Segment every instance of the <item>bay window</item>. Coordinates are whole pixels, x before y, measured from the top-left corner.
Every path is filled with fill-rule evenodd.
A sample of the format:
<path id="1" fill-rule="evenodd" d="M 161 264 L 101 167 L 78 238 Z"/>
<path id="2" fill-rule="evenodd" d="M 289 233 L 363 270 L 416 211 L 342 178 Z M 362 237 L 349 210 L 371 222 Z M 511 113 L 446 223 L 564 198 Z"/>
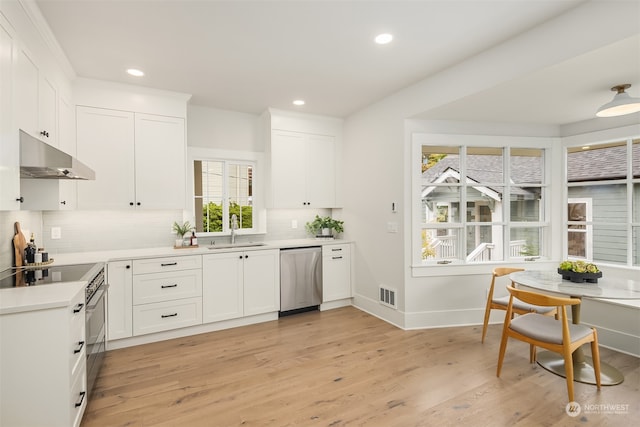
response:
<path id="1" fill-rule="evenodd" d="M 545 149 L 521 145 L 523 138 L 515 138 L 519 142 L 512 144 L 511 138 L 504 137 L 438 136 L 425 134 L 423 138 L 434 142 L 420 142 L 420 209 L 419 213 L 420 259 L 421 264 L 475 263 L 521 259 L 532 257 L 547 256 L 548 223 L 545 193 L 547 189 L 547 174 L 545 162 Z"/>

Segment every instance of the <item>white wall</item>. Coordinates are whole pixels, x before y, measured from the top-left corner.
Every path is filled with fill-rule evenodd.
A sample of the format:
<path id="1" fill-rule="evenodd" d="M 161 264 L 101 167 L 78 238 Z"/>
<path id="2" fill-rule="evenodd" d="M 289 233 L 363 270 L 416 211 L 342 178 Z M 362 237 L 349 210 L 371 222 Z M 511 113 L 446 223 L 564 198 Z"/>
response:
<path id="1" fill-rule="evenodd" d="M 410 205 L 415 199 L 411 191 L 411 134 L 405 126 L 405 120 L 431 109 L 553 65 L 587 52 L 634 35 L 637 30 L 636 6 L 630 2 L 619 6 L 629 8 L 626 12 L 610 8 L 603 2 L 588 2 L 555 19 L 390 96 L 347 118 L 344 131 L 344 220 L 351 225 L 346 235 L 357 242 L 355 253 L 355 301 L 357 305 L 389 321 L 405 327 L 425 327 L 452 324 L 479 323 L 484 305 L 484 291 L 491 266 L 472 268 L 467 275 L 440 274 L 428 277 L 411 277 L 411 243 L 412 233 Z M 461 128 L 481 134 L 556 136 L 575 130 L 569 127 L 505 125 L 451 124 L 440 122 L 428 124 L 441 133 L 454 133 Z M 398 312 L 377 304 L 378 285 L 382 283 L 398 288 L 400 304 Z M 398 222 L 400 232 L 396 234 L 386 232 L 387 222 Z M 397 214 L 390 213 L 390 204 L 393 200 L 400 206 Z M 560 227 L 561 216 L 551 219 Z M 559 232 L 554 244 L 561 245 Z"/>

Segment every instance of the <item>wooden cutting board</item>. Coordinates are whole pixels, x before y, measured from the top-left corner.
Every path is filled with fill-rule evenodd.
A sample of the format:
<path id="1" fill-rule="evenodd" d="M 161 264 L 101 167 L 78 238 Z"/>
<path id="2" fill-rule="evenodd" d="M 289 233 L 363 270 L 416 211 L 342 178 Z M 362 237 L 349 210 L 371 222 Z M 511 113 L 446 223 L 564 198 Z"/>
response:
<path id="1" fill-rule="evenodd" d="M 24 257 L 25 249 L 27 246 L 26 238 L 22 232 L 19 222 L 15 222 L 15 234 L 13 238 L 15 267 L 19 267 L 24 265 Z"/>

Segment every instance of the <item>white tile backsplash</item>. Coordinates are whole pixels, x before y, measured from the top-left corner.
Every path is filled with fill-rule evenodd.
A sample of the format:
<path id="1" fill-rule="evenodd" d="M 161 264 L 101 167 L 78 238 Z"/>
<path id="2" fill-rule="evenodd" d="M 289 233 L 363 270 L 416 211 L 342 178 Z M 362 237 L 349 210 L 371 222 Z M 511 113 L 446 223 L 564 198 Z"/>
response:
<path id="1" fill-rule="evenodd" d="M 141 211 L 75 211 L 43 212 L 43 223 L 44 245 L 50 254 L 101 250 L 132 249 L 173 245 L 175 238 L 172 228 L 173 221 L 182 221 L 182 211 Z M 61 239 L 51 240 L 51 227 L 59 227 L 61 231 Z"/>
<path id="2" fill-rule="evenodd" d="M 34 211 L 0 212 L 0 226 L 2 241 L 0 248 L 0 269 L 11 267 L 13 260 L 13 248 L 12 241 L 15 221 L 19 221 L 24 229 L 34 232 L 37 245 L 46 249 L 54 259 L 56 254 L 61 253 L 170 246 L 174 245 L 175 235 L 172 230 L 173 221 L 183 221 L 183 211 L 141 211 Z M 250 240 L 277 240 L 300 239 L 308 237 L 305 228 L 306 222 L 312 221 L 315 215 L 325 216 L 331 214 L 331 209 L 294 209 L 290 210 L 270 209 L 267 213 L 267 234 L 263 236 L 240 236 L 239 241 Z M 51 227 L 60 227 L 61 239 L 51 240 Z M 212 240 L 225 241 L 226 237 L 219 237 Z M 291 228 L 294 220 L 297 224 L 297 228 Z M 213 239 L 205 238 L 206 242 Z"/>

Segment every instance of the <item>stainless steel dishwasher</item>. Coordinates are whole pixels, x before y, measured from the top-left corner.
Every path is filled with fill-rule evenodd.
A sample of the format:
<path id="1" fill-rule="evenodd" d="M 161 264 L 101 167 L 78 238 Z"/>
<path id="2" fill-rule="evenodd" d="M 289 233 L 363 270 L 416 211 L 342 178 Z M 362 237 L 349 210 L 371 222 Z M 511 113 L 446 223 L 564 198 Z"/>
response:
<path id="1" fill-rule="evenodd" d="M 280 316 L 318 309 L 322 299 L 322 247 L 305 247 L 301 248 L 280 249 L 281 301 Z"/>

